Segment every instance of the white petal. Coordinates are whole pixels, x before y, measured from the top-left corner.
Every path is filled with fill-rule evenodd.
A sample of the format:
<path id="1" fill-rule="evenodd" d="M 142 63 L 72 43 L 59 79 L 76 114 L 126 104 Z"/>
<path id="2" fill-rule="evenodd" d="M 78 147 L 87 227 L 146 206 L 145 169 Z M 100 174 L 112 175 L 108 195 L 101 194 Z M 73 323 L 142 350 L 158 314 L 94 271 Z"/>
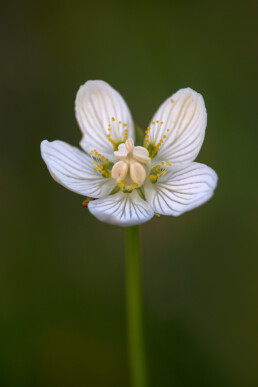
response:
<path id="1" fill-rule="evenodd" d="M 185 88 L 178 91 L 163 103 L 153 117 L 152 122 L 163 121 L 163 125 L 158 129 L 159 125 L 151 126 L 150 135 L 150 139 L 155 138 L 157 143 L 165 134 L 166 138 L 164 140 L 156 157 L 157 161 L 162 159 L 174 163 L 187 163 L 193 161 L 197 156 L 203 143 L 207 121 L 207 113 L 202 95 L 189 88 Z"/>
<path id="2" fill-rule="evenodd" d="M 203 164 L 194 162 L 180 169 L 170 169 L 166 176 L 161 177 L 156 184 L 147 183 L 144 187 L 146 200 L 150 203 L 155 212 L 165 215 L 172 215 L 177 216 L 187 211 L 194 209 L 204 203 L 211 198 L 216 187 L 217 183 L 217 175 L 214 170 Z"/>
<path id="3" fill-rule="evenodd" d="M 148 203 L 142 199 L 140 197 L 136 191 L 131 192 L 133 193 L 126 194 L 122 192 L 119 192 L 102 199 L 95 200 L 90 202 L 88 207 L 90 212 L 101 221 L 115 225 L 124 226 L 130 226 L 143 223 L 151 219 L 154 215 L 153 211 Z"/>
<path id="4" fill-rule="evenodd" d="M 85 151 L 89 153 L 95 149 L 109 159 L 113 159 L 113 153 L 114 149 L 112 144 L 108 140 L 108 125 L 112 123 L 112 117 L 116 119 L 115 124 L 122 120 L 122 124 L 118 127 L 117 131 L 124 137 L 124 128 L 123 124 L 127 124 L 129 138 L 130 137 L 134 138 L 134 128 L 131 114 L 126 103 L 121 95 L 108 84 L 103 81 L 88 81 L 82 86 L 80 88 L 77 94 L 75 104 L 76 117 L 83 134 L 81 145 Z"/>
<path id="5" fill-rule="evenodd" d="M 48 142 L 46 139 L 41 144 L 41 154 L 53 178 L 59 183 L 70 190 L 82 195 L 97 198 L 102 197 L 110 193 L 116 184 L 114 180 L 110 178 L 105 178 L 94 169 L 91 158 L 76 147 L 71 146 L 65 142 L 59 141 Z"/>

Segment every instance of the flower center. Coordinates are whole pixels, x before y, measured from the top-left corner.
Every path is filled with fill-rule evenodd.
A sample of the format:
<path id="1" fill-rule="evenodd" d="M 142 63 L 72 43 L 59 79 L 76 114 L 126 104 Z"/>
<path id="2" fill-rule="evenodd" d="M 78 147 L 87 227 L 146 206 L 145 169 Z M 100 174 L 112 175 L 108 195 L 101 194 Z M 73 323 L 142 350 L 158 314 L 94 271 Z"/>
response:
<path id="1" fill-rule="evenodd" d="M 131 192 L 134 188 L 141 187 L 145 180 L 150 160 L 149 153 L 147 149 L 137 145 L 135 148 L 133 139 L 129 138 L 125 142 L 120 144 L 117 151 L 114 151 L 114 155 L 118 160 L 114 165 L 112 169 L 111 174 L 112 178 L 116 179 L 119 187 L 121 191 L 127 192 Z"/>
<path id="2" fill-rule="evenodd" d="M 117 186 L 114 191 L 117 192 L 118 188 L 125 193 L 130 193 L 136 188 L 140 188 L 144 183 L 147 176 L 150 182 L 154 184 L 163 176 L 167 174 L 167 170 L 172 165 L 168 162 L 161 162 L 155 166 L 151 165 L 151 160 L 155 157 L 167 136 L 165 134 L 160 135 L 163 123 L 162 121 L 152 122 L 151 127 L 148 127 L 145 133 L 145 137 L 143 147 L 139 146 L 134 146 L 134 142 L 132 138 L 128 138 L 129 132 L 127 124 L 112 117 L 107 129 L 107 136 L 109 141 L 113 145 L 114 151 L 114 155 L 117 161 L 114 164 L 109 162 L 109 160 L 99 153 L 96 149 L 91 152 L 94 168 L 97 171 L 105 178 L 111 177 L 117 181 Z M 169 133 L 170 129 L 166 129 L 165 133 Z"/>

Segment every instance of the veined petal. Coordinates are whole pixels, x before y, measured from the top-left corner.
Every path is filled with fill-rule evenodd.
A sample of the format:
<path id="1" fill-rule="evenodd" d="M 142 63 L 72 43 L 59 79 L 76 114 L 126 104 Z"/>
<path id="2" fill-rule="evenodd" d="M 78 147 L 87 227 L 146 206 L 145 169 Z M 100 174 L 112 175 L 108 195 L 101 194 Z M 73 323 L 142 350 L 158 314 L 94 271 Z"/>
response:
<path id="1" fill-rule="evenodd" d="M 47 166 L 52 177 L 60 184 L 72 191 L 82 195 L 97 198 L 108 195 L 112 190 L 116 184 L 115 180 L 109 178 L 105 178 L 94 169 L 91 158 L 80 150 L 64 142 L 58 140 L 51 142 L 44 140 L 41 144 L 41 155 Z"/>
<path id="2" fill-rule="evenodd" d="M 76 117 L 83 134 L 81 145 L 84 150 L 89 153 L 95 149 L 110 159 L 113 158 L 114 147 L 107 137 L 109 133 L 108 129 L 111 124 L 114 126 L 114 133 L 111 132 L 111 140 L 113 135 L 114 136 L 113 140 L 116 141 L 125 137 L 125 128 L 128 129 L 128 136 L 134 139 L 134 128 L 131 114 L 127 105 L 122 96 L 106 82 L 98 80 L 100 81 L 89 81 L 80 87 L 76 97 L 75 105 Z M 124 124 L 127 124 L 126 128 Z"/>
<path id="3" fill-rule="evenodd" d="M 140 197 L 136 191 L 131 192 L 133 193 L 126 194 L 122 192 L 117 193 L 104 198 L 93 201 L 90 202 L 88 206 L 90 212 L 101 221 L 115 225 L 122 226 L 130 226 L 143 223 L 149 220 L 153 217 L 154 213 L 152 209 L 148 203 L 142 199 Z"/>
<path id="4" fill-rule="evenodd" d="M 149 137 L 151 142 L 155 138 L 156 144 L 162 141 L 159 152 L 156 157 L 157 160 L 165 160 L 174 163 L 188 163 L 194 160 L 197 156 L 203 143 L 207 121 L 207 113 L 202 95 L 189 88 L 185 88 L 178 91 L 166 100 L 160 107 L 155 114 L 150 125 Z M 156 122 L 162 122 L 162 125 L 157 125 Z"/>
<path id="5" fill-rule="evenodd" d="M 168 171 L 167 175 L 163 176 L 154 184 L 147 182 L 144 187 L 146 200 L 150 203 L 154 211 L 160 214 L 177 216 L 187 211 L 194 209 L 204 203 L 211 198 L 216 187 L 217 183 L 217 175 L 213 169 L 203 164 L 192 162 L 189 165 L 179 169 L 172 168 Z"/>

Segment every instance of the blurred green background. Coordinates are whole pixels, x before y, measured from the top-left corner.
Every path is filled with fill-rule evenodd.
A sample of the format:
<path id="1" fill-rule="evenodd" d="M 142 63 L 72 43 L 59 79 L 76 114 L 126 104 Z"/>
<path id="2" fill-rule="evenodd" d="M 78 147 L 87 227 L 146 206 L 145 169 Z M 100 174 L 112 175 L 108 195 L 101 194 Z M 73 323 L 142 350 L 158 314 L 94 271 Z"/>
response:
<path id="1" fill-rule="evenodd" d="M 205 141 L 197 160 L 214 168 L 219 176 L 219 184 L 214 198 L 203 206 L 178 218 L 161 217 L 141 226 L 145 320 L 145 332 L 151 387 L 258 387 L 257 233 L 257 212 L 255 206 L 258 188 L 255 172 L 257 135 L 258 2 L 252 1 L 239 2 L 189 1 L 114 1 L 18 1 L 2 2 L 0 10 L 1 154 L 1 188 L 0 333 L 0 387 L 129 386 L 126 345 L 126 330 L 124 294 L 124 230 L 98 222 L 81 205 L 83 198 L 64 189 L 52 180 L 40 156 L 39 147 L 41 141 L 59 139 L 77 145 L 81 137 L 74 115 L 74 99 L 79 86 L 89 79 L 103 79 L 119 90 L 128 102 L 135 120 L 145 128 L 160 103 L 179 88 L 189 86 L 203 94 L 208 112 L 208 126 Z"/>

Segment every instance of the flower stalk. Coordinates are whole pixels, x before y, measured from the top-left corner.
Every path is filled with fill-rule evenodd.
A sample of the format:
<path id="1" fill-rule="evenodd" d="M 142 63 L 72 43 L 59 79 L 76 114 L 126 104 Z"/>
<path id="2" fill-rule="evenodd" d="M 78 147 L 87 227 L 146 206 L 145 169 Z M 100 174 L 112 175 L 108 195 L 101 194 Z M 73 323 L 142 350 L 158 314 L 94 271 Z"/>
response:
<path id="1" fill-rule="evenodd" d="M 127 326 L 128 344 L 129 362 L 132 387 L 147 387 L 147 382 L 146 363 L 143 332 L 142 292 L 141 275 L 140 245 L 139 234 L 139 226 L 126 227 L 126 293 L 127 315 Z"/>

